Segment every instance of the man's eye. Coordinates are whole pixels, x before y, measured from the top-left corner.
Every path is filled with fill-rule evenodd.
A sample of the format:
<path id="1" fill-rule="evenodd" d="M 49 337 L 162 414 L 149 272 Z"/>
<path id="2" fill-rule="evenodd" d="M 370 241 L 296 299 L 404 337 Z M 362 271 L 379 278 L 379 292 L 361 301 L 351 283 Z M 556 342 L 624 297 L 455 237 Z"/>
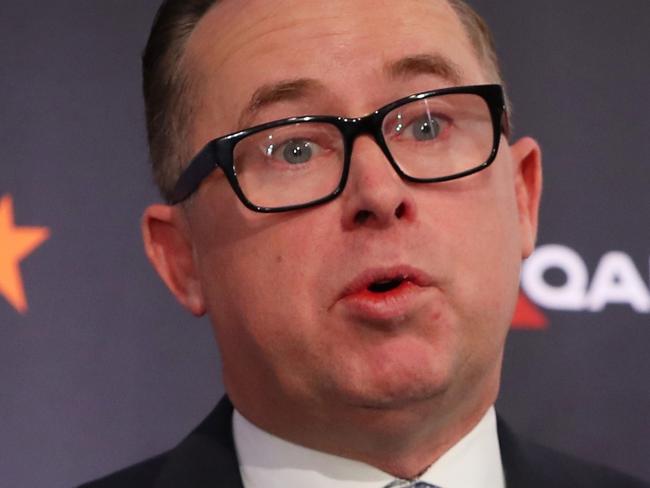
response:
<path id="1" fill-rule="evenodd" d="M 295 140 L 290 140 L 280 145 L 272 145 L 268 147 L 267 155 L 280 159 L 292 165 L 304 164 L 310 161 L 313 157 L 317 155 L 320 149 L 318 145 L 309 140 L 303 139 L 293 139 Z"/>
<path id="2" fill-rule="evenodd" d="M 434 140 L 438 137 L 442 130 L 442 123 L 436 118 L 428 115 L 424 115 L 410 123 L 409 125 L 397 129 L 397 133 L 404 133 L 412 137 L 418 141 Z"/>

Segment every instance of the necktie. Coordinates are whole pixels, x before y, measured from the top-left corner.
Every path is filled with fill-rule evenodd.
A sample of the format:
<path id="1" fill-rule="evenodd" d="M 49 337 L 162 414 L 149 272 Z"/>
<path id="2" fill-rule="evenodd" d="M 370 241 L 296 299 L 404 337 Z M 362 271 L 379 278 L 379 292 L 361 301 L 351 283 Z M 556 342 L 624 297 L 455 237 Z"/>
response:
<path id="1" fill-rule="evenodd" d="M 383 488 L 439 488 L 441 487 L 424 482 L 415 480 L 413 481 L 397 479 L 388 484 Z"/>

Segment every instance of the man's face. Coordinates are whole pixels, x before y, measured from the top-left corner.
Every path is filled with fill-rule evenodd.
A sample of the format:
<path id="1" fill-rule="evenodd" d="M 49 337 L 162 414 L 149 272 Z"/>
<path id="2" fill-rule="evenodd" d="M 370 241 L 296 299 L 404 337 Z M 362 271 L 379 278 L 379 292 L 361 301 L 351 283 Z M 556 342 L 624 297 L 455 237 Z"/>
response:
<path id="1" fill-rule="evenodd" d="M 239 409 L 253 417 L 265 410 L 265 415 L 288 416 L 311 408 L 315 415 L 348 409 L 395 409 L 419 403 L 495 400 L 503 344 L 516 301 L 520 260 L 532 249 L 537 190 L 527 187 L 519 150 L 503 142 L 497 159 L 489 169 L 459 180 L 435 184 L 412 184 L 400 179 L 374 141 L 365 135 L 355 142 L 347 188 L 339 198 L 323 206 L 280 214 L 258 214 L 243 207 L 219 170 L 206 179 L 185 211 L 188 224 L 186 232 L 197 285 L 193 294 L 194 311 L 208 310 L 221 349 L 226 387 Z M 459 84 L 491 83 L 453 11 L 443 1 L 314 0 L 222 1 L 203 18 L 188 42 L 186 64 L 192 74 L 195 111 L 189 144 L 194 152 L 217 136 L 276 119 L 306 114 L 364 115 L 389 102 L 414 93 Z M 310 80 L 312 88 L 277 95 L 253 112 L 245 110 L 260 88 L 291 80 Z M 458 71 L 459 80 L 417 63 L 397 74 L 386 68 L 402 60 L 425 55 L 445 60 Z M 368 289 L 372 282 L 407 276 L 403 284 L 388 293 L 374 293 Z"/>

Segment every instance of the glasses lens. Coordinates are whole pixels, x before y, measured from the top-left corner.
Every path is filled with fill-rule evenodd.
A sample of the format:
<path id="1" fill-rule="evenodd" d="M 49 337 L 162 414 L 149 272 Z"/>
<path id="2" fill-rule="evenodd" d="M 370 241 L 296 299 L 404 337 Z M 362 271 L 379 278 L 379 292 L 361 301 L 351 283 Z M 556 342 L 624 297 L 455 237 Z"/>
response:
<path id="1" fill-rule="evenodd" d="M 487 103 L 481 96 L 470 94 L 445 94 L 415 100 L 397 108 L 385 117 L 382 129 L 386 143 L 395 161 L 406 174 L 414 178 L 429 179 L 453 176 L 483 165 L 490 158 L 493 148 L 494 131 L 491 114 Z"/>
<path id="2" fill-rule="evenodd" d="M 239 186 L 248 200 L 256 206 L 274 208 L 305 204 L 330 195 L 339 185 L 343 173 L 344 145 L 342 135 L 336 127 L 330 124 L 314 122 L 303 122 L 282 125 L 254 133 L 238 142 L 234 150 L 234 164 Z"/>

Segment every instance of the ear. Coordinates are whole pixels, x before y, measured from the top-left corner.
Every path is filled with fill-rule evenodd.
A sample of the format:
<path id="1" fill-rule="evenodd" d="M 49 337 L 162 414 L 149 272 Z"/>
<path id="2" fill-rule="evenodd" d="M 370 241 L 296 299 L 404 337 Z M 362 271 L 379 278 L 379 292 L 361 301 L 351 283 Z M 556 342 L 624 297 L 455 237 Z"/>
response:
<path id="1" fill-rule="evenodd" d="M 511 146 L 515 175 L 515 187 L 519 218 L 522 247 L 522 257 L 526 258 L 533 252 L 537 235 L 539 208 L 542 186 L 542 161 L 541 150 L 537 142 L 531 138 L 526 137 L 519 140 Z"/>
<path id="2" fill-rule="evenodd" d="M 149 206 L 145 211 L 141 223 L 145 251 L 154 268 L 180 303 L 196 316 L 202 316 L 205 312 L 205 302 L 195 262 L 188 224 L 180 208 L 159 204 Z"/>

